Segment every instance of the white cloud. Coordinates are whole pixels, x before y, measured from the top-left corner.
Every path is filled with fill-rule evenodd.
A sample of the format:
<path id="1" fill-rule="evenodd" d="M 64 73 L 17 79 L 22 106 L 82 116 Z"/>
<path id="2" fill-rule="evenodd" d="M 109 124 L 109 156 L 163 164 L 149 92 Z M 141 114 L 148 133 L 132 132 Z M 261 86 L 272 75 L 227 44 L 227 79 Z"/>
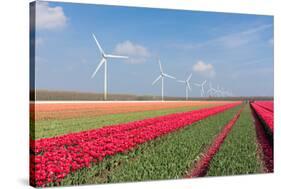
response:
<path id="1" fill-rule="evenodd" d="M 132 42 L 128 40 L 126 41 L 125 41 L 116 45 L 114 52 L 115 53 L 119 55 L 125 55 L 129 56 L 129 59 L 126 61 L 129 63 L 135 64 L 139 63 L 143 63 L 151 56 L 149 52 L 145 47 L 138 44 L 132 43 Z"/>
<path id="2" fill-rule="evenodd" d="M 57 6 L 55 7 L 50 7 L 48 3 L 46 2 L 37 2 L 36 5 L 36 29 L 41 29 L 54 30 L 59 29 L 65 27 L 66 23 L 68 18 L 65 15 L 62 7 Z"/>
<path id="3" fill-rule="evenodd" d="M 239 47 L 243 45 L 245 45 L 251 42 L 252 41 L 259 39 L 259 33 L 267 29 L 272 28 L 272 25 L 270 24 L 266 25 L 261 25 L 261 26 L 246 30 L 228 35 L 217 38 L 218 39 L 213 41 L 216 42 L 218 42 L 225 46 L 226 47 L 231 48 L 235 47 Z"/>
<path id="4" fill-rule="evenodd" d="M 193 71 L 203 76 L 210 77 L 214 77 L 216 73 L 215 74 L 214 66 L 211 64 L 207 64 L 200 60 L 195 64 L 193 66 Z"/>
<path id="5" fill-rule="evenodd" d="M 213 47 L 232 48 L 236 48 L 249 44 L 249 43 L 260 39 L 260 33 L 264 31 L 265 30 L 272 28 L 272 24 L 265 24 L 267 25 L 262 25 L 238 32 L 225 35 L 215 38 L 205 41 L 200 43 L 180 44 L 173 45 L 173 46 L 184 49 L 188 50 L 192 49 L 196 49 L 206 47 Z"/>

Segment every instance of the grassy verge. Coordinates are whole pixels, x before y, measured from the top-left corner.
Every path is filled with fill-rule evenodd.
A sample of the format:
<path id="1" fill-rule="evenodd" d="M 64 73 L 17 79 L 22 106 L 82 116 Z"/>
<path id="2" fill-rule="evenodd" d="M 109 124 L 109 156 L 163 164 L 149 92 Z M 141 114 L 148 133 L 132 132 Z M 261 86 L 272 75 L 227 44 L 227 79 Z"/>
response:
<path id="1" fill-rule="evenodd" d="M 213 139 L 221 130 L 225 124 L 229 122 L 241 107 L 240 105 L 238 107 L 231 109 L 217 115 L 210 117 L 167 135 L 141 145 L 136 149 L 125 154 L 119 154 L 113 157 L 108 157 L 102 162 L 89 168 L 84 168 L 76 172 L 69 175 L 62 181 L 62 185 L 79 184 L 102 183 L 151 180 L 181 178 L 185 173 L 186 169 L 190 169 L 200 157 L 202 152 L 210 145 Z"/>
<path id="2" fill-rule="evenodd" d="M 156 110 L 140 112 L 136 112 L 117 114 L 113 114 L 100 116 L 92 118 L 91 117 L 85 118 L 80 118 L 60 120 L 36 121 L 35 124 L 31 121 L 30 126 L 31 135 L 32 139 L 47 138 L 65 134 L 82 131 L 86 130 L 99 128 L 106 125 L 110 125 L 129 122 L 163 115 L 179 112 L 182 112 L 194 110 L 209 107 L 216 105 L 203 105 L 201 106 L 190 106 L 178 108 L 160 110 Z"/>
<path id="3" fill-rule="evenodd" d="M 243 174 L 259 173 L 262 172 L 262 163 L 258 155 L 258 145 L 256 139 L 256 135 L 251 113 L 250 107 L 247 105 L 242 113 L 241 113 L 240 117 L 225 140 L 220 149 L 211 162 L 209 169 L 207 173 L 208 176 L 219 176 Z"/>

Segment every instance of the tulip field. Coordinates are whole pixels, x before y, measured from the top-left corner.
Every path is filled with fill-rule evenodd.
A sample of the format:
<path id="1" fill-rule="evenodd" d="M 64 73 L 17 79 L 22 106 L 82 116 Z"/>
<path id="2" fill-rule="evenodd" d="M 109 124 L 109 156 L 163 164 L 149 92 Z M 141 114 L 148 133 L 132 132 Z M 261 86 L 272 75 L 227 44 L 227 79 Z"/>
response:
<path id="1" fill-rule="evenodd" d="M 185 178 L 273 172 L 273 102 L 265 101 L 259 101 L 248 103 L 240 101 L 176 101 L 174 102 L 115 102 L 99 103 L 95 102 L 83 103 L 36 103 L 30 105 L 30 182 L 33 186 L 40 187 L 64 185 L 75 185 L 95 183 L 110 183 Z"/>
<path id="2" fill-rule="evenodd" d="M 268 130 L 272 135 L 273 131 L 273 104 L 272 102 L 264 101 L 260 101 L 262 102 L 257 102 L 251 103 L 251 105 L 255 111 L 258 114 L 259 118 L 266 124 L 264 124 Z"/>

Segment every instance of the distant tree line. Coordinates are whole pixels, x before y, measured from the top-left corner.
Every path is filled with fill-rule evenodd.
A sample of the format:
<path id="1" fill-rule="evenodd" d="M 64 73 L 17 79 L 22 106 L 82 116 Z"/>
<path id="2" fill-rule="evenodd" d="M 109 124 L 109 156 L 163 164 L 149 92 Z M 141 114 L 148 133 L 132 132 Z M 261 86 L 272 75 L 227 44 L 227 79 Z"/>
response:
<path id="1" fill-rule="evenodd" d="M 35 90 L 30 91 L 30 100 L 32 101 L 36 100 L 37 101 L 78 101 L 103 101 L 103 94 L 101 93 L 84 92 L 68 91 L 64 91 L 44 90 Z M 108 94 L 108 100 L 113 101 L 146 101 L 161 100 L 161 96 L 144 95 L 122 94 Z M 235 100 L 233 101 L 240 100 L 248 101 L 261 100 L 273 100 L 273 97 L 268 96 L 260 97 L 256 96 L 248 97 L 244 97 L 243 96 L 239 97 L 190 97 L 189 100 L 207 100 L 211 101 L 222 100 Z M 184 100 L 186 99 L 183 97 L 165 97 L 166 102 L 167 101 L 171 101 Z"/>

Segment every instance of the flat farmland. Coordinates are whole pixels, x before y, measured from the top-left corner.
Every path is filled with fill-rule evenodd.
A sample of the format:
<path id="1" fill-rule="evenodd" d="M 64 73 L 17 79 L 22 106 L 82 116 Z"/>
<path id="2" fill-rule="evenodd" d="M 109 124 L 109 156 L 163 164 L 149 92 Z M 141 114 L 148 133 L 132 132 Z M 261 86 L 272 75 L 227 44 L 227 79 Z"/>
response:
<path id="1" fill-rule="evenodd" d="M 167 179 L 225 175 L 249 174 L 273 172 L 273 149 L 267 134 L 266 129 L 271 122 L 267 122 L 264 111 L 260 111 L 251 104 L 238 101 L 184 101 L 184 102 L 106 102 L 44 103 L 30 104 L 31 115 L 30 166 L 31 184 L 41 187 L 49 186 L 76 185 L 94 183 L 105 183 Z M 273 104 L 265 104 L 265 109 L 270 108 Z"/>

